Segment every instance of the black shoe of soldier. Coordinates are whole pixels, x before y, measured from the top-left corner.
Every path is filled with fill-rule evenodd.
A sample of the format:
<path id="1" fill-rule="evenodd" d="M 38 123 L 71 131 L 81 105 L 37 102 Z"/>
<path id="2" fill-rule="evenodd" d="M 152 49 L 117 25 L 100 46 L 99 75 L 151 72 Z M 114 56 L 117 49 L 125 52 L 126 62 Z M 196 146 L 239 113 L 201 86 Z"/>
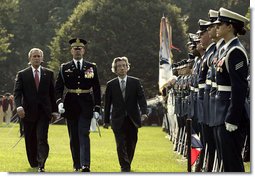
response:
<path id="1" fill-rule="evenodd" d="M 45 172 L 45 169 L 43 167 L 39 167 L 38 170 L 38 172 Z"/>
<path id="2" fill-rule="evenodd" d="M 90 172 L 90 170 L 89 166 L 82 166 L 82 170 L 80 171 L 85 172 Z"/>

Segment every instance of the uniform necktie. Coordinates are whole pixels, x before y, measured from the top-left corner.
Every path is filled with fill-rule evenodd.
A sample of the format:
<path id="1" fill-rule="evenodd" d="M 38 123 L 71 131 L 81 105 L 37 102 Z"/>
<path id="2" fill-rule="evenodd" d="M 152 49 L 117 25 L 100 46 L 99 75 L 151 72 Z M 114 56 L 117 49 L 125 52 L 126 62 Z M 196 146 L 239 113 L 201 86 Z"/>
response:
<path id="1" fill-rule="evenodd" d="M 35 76 L 34 77 L 37 90 L 38 90 L 39 84 L 40 80 L 39 82 L 39 76 L 38 72 L 39 72 L 36 68 L 35 72 Z"/>
<path id="2" fill-rule="evenodd" d="M 125 84 L 125 80 L 121 80 L 121 89 L 123 98 L 125 99 L 125 90 L 126 88 Z"/>
<path id="3" fill-rule="evenodd" d="M 77 61 L 77 67 L 79 71 L 80 69 L 80 61 Z"/>

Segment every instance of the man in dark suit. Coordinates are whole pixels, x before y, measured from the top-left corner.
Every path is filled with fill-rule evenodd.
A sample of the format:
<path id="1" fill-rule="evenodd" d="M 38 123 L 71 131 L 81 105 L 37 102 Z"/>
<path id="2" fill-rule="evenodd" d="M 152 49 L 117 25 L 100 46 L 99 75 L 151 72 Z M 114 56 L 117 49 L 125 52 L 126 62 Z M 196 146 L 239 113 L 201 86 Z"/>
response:
<path id="1" fill-rule="evenodd" d="M 143 120 L 147 118 L 146 111 L 147 113 L 147 105 L 146 100 L 144 94 L 143 88 L 138 78 L 127 76 L 127 73 L 130 68 L 129 63 L 127 57 L 118 57 L 113 60 L 112 67 L 112 72 L 117 73 L 118 77 L 113 79 L 107 83 L 105 95 L 104 120 L 104 128 L 108 128 L 110 121 L 110 112 L 112 106 L 111 121 L 111 126 L 113 130 L 115 137 L 117 148 L 118 157 L 122 172 L 130 172 L 133 158 L 137 141 L 137 136 L 138 130 L 141 126 L 141 119 Z M 142 115 L 140 117 L 140 111 Z"/>
<path id="2" fill-rule="evenodd" d="M 56 90 L 57 102 L 59 111 L 67 120 L 68 131 L 70 139 L 70 147 L 72 155 L 73 161 L 73 165 L 74 171 L 78 171 L 82 168 L 82 172 L 90 172 L 90 142 L 89 133 L 92 116 L 98 120 L 99 116 L 101 99 L 101 94 L 99 81 L 96 64 L 87 61 L 89 60 L 82 57 L 85 54 L 87 41 L 79 38 L 69 40 L 71 47 L 71 52 L 74 58 L 70 61 L 61 65 L 59 73 L 56 84 Z M 67 93 L 64 98 L 63 93 L 66 87 Z"/>
<path id="3" fill-rule="evenodd" d="M 43 59 L 43 51 L 38 48 L 32 48 L 28 54 L 29 61 L 31 66 L 28 67 L 23 70 L 19 71 L 17 75 L 15 80 L 14 93 L 14 98 L 17 110 L 17 113 L 20 118 L 23 119 L 25 140 L 27 156 L 29 163 L 32 168 L 38 167 L 38 172 L 44 172 L 44 166 L 49 152 L 48 137 L 48 133 L 49 123 L 52 117 L 56 118 L 58 116 L 57 112 L 57 108 L 55 96 L 54 83 L 54 73 L 50 70 L 46 68 L 41 66 Z"/>

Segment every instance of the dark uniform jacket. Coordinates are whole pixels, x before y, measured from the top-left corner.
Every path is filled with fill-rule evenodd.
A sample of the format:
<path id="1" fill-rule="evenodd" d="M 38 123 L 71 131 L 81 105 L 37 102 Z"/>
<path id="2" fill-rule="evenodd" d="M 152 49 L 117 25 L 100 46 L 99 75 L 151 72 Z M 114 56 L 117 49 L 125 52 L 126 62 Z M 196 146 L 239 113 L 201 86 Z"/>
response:
<path id="1" fill-rule="evenodd" d="M 247 79 L 248 73 L 248 58 L 245 50 L 238 38 L 234 38 L 227 44 L 224 54 L 220 54 L 220 57 L 216 65 L 216 79 L 218 90 L 216 97 L 216 104 L 217 102 L 216 111 L 216 116 L 217 120 L 216 121 L 217 125 L 223 124 L 226 122 L 239 126 L 244 120 L 245 116 L 245 109 L 244 105 L 247 93 L 248 83 Z M 219 87 L 223 86 L 230 87 L 232 91 L 220 91 Z"/>
<path id="2" fill-rule="evenodd" d="M 56 90 L 57 104 L 64 102 L 65 114 L 64 112 L 63 116 L 68 119 L 74 119 L 81 115 L 87 118 L 92 118 L 93 110 L 99 112 L 100 112 L 101 96 L 100 86 L 96 64 L 88 62 L 83 60 L 82 67 L 81 71 L 77 69 L 73 60 L 66 63 L 62 64 L 57 78 L 56 85 Z M 91 92 L 85 93 L 79 93 L 79 90 L 86 90 Z M 63 92 L 65 88 L 67 92 L 65 96 Z M 72 92 L 69 90 L 77 91 L 77 94 Z"/>
<path id="3" fill-rule="evenodd" d="M 214 42 L 213 44 L 212 42 L 207 48 L 202 58 L 200 65 L 198 77 L 199 90 L 198 95 L 198 101 L 197 99 L 198 107 L 198 111 L 199 113 L 198 118 L 198 122 L 207 123 L 208 119 L 208 109 L 205 109 L 206 106 L 204 100 L 204 95 L 206 84 L 206 79 L 207 73 L 209 68 L 208 63 L 209 58 L 212 54 L 214 50 L 215 46 Z M 206 97 L 206 100 L 208 100 L 208 97 Z"/>
<path id="4" fill-rule="evenodd" d="M 39 116 L 38 117 L 38 112 L 45 114 L 49 119 L 50 121 L 51 117 L 51 113 L 53 112 L 57 112 L 57 108 L 56 101 L 54 85 L 54 75 L 53 71 L 43 67 L 41 67 L 41 74 L 39 86 L 38 91 L 37 91 L 34 79 L 32 67 L 30 67 L 18 72 L 18 73 L 15 80 L 14 93 L 14 98 L 16 106 L 17 107 L 21 106 L 24 108 L 25 112 L 25 116 L 24 120 L 31 121 L 36 121 Z"/>
<path id="5" fill-rule="evenodd" d="M 125 118 L 128 116 L 132 121 L 137 128 L 141 127 L 141 123 L 140 112 L 140 110 L 142 114 L 146 114 L 147 110 L 147 105 L 146 100 L 144 95 L 144 91 L 139 79 L 134 77 L 128 76 L 127 75 L 127 80 L 125 94 L 125 101 L 122 95 L 118 78 L 116 78 L 108 82 L 106 87 L 105 98 L 105 118 L 104 122 L 106 123 L 110 123 L 110 115 L 111 113 L 112 128 L 113 130 L 117 130 L 121 128 Z M 112 107 L 112 113 L 111 110 L 111 105 Z"/>

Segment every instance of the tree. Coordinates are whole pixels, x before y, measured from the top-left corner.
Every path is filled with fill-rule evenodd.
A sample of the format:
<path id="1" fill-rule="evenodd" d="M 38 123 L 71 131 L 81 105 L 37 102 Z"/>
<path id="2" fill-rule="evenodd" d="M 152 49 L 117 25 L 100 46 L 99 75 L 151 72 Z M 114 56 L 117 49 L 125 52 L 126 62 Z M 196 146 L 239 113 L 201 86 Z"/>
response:
<path id="1" fill-rule="evenodd" d="M 55 29 L 57 29 L 62 22 L 66 20 L 69 15 L 78 2 L 79 0 L 66 1 L 64 0 L 46 0 L 48 1 L 32 0 L 28 1 L 24 0 L 1 0 L 0 12 L 0 59 L 6 59 L 1 62 L 0 68 L 3 74 L 0 75 L 1 91 L 2 93 L 7 91 L 11 92 L 13 88 L 13 85 L 16 72 L 22 68 L 26 67 L 28 62 L 27 58 L 27 54 L 29 50 L 33 47 L 39 47 L 44 51 L 45 61 L 49 60 L 49 50 L 48 46 L 51 40 L 55 33 Z"/>
<path id="2" fill-rule="evenodd" d="M 173 26 L 174 42 L 175 45 L 185 51 L 185 25 L 181 20 L 180 9 L 170 3 L 166 3 L 155 0 L 150 1 L 142 0 L 131 1 L 125 0 L 102 0 L 98 1 L 88 0 L 84 0 L 76 7 L 73 13 L 68 20 L 62 25 L 53 41 L 51 43 L 51 56 L 52 60 L 49 64 L 53 70 L 57 71 L 60 63 L 65 62 L 70 60 L 70 49 L 68 40 L 74 37 L 81 37 L 88 40 L 88 60 L 97 63 L 101 82 L 104 85 L 106 81 L 116 76 L 110 71 L 112 59 L 118 56 L 127 56 L 131 64 L 131 70 L 128 74 L 140 77 L 146 89 L 146 96 L 153 97 L 158 91 L 158 71 L 159 31 L 159 26 L 161 18 L 163 14 L 168 17 Z M 180 56 L 184 53 L 176 53 Z"/>
<path id="3" fill-rule="evenodd" d="M 12 39 L 14 36 L 10 31 L 10 27 L 15 20 L 15 16 L 17 4 L 17 0 L 2 0 L 0 8 L 0 14 L 1 12 L 0 19 L 0 62 L 1 60 L 5 60 L 7 59 L 7 55 L 11 52 L 10 48 L 10 44 Z"/>

